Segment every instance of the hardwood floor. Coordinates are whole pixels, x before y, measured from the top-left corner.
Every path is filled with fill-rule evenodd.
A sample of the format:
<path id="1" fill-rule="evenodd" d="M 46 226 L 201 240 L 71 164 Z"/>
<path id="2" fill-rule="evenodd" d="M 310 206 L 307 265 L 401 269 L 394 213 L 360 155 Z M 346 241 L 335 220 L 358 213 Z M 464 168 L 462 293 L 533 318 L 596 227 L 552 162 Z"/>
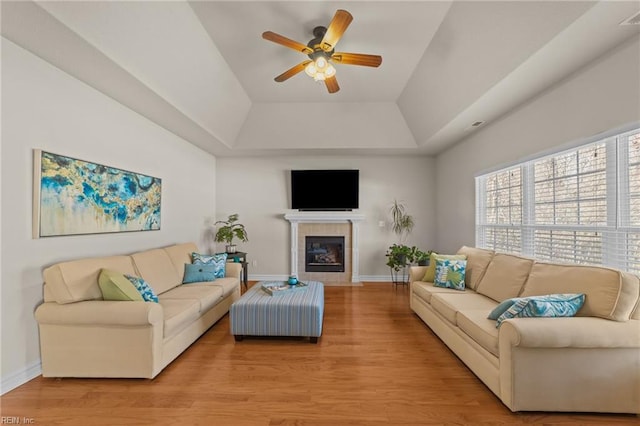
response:
<path id="1" fill-rule="evenodd" d="M 447 348 L 409 308 L 407 288 L 382 283 L 366 283 L 361 287 L 326 287 L 324 329 L 317 345 L 300 339 L 247 338 L 237 344 L 229 333 L 229 320 L 227 315 L 153 380 L 133 379 L 47 379 L 39 377 L 1 397 L 1 415 L 32 419 L 35 425 L 386 425 L 458 424 L 463 425 L 504 424 L 571 424 L 592 425 L 640 424 L 640 419 L 633 415 L 566 414 L 558 413 L 511 413 Z"/>

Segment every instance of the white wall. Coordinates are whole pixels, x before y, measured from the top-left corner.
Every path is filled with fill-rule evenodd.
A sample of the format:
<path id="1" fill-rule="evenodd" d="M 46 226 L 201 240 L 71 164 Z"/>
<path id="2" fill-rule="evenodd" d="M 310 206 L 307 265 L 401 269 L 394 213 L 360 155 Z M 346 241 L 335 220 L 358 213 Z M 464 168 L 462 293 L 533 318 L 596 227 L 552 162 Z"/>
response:
<path id="1" fill-rule="evenodd" d="M 219 219 L 233 213 L 239 213 L 241 222 L 246 225 L 249 235 L 249 242 L 239 244 L 239 249 L 248 252 L 249 263 L 256 259 L 258 265 L 249 267 L 249 277 L 272 275 L 287 275 L 290 270 L 290 224 L 282 217 L 290 207 L 290 182 L 289 171 L 293 169 L 360 169 L 360 211 L 366 218 L 360 225 L 360 276 L 363 281 L 379 279 L 390 280 L 385 255 L 386 248 L 396 241 L 396 236 L 390 231 L 388 209 L 395 198 L 404 201 L 410 214 L 415 215 L 416 227 L 406 243 L 426 249 L 433 248 L 435 237 L 433 200 L 435 196 L 434 176 L 435 172 L 433 159 L 429 157 L 412 157 L 310 156 L 290 157 L 244 158 L 219 158 L 217 164 L 217 209 Z M 380 220 L 388 222 L 384 228 L 377 226 Z"/>
<path id="2" fill-rule="evenodd" d="M 439 155 L 436 159 L 437 179 L 437 245 L 441 250 L 452 252 L 464 244 L 475 245 L 475 175 L 488 169 L 512 163 L 559 146 L 573 143 L 616 128 L 640 121 L 640 37 L 635 37 L 504 117 Z"/>
<path id="3" fill-rule="evenodd" d="M 2 297 L 1 301 L 2 363 L 1 368 L 3 393 L 39 374 L 39 345 L 37 325 L 34 319 L 34 310 L 42 301 L 42 268 L 58 261 L 100 255 L 122 254 L 184 241 L 196 241 L 202 246 L 201 236 L 205 219 L 215 213 L 215 184 L 216 162 L 215 158 L 149 121 L 3 38 L 2 43 L 2 154 L 1 263 Z M 162 206 L 161 231 L 156 231 L 31 239 L 32 183 L 32 151 L 35 147 L 46 150 L 162 178 Z"/>

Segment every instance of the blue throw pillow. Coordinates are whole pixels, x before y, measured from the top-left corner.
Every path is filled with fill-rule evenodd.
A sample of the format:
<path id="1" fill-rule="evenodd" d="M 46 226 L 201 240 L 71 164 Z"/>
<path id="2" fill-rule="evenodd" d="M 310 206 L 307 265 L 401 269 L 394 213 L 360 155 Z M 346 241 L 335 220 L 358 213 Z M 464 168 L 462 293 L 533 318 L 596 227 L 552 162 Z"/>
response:
<path id="1" fill-rule="evenodd" d="M 199 264 L 216 265 L 215 278 L 224 278 L 226 273 L 225 266 L 227 259 L 227 253 L 220 253 L 212 255 L 199 254 L 194 252 L 192 255 L 192 260 L 193 264 Z"/>
<path id="2" fill-rule="evenodd" d="M 451 288 L 457 290 L 464 290 L 465 286 L 466 260 L 452 259 L 437 259 L 436 264 L 434 282 L 434 286 L 439 287 Z"/>
<path id="3" fill-rule="evenodd" d="M 585 294 L 551 294 L 553 295 L 536 296 L 521 298 L 516 302 L 502 314 L 498 317 L 496 327 L 497 329 L 505 319 L 518 317 L 573 317 L 583 305 L 585 300 Z"/>
<path id="4" fill-rule="evenodd" d="M 510 308 L 517 302 L 523 298 L 512 298 L 503 301 L 492 310 L 489 314 L 487 318 L 492 320 L 496 320 L 506 311 Z"/>
<path id="5" fill-rule="evenodd" d="M 134 285 L 142 297 L 144 301 L 158 303 L 159 301 L 157 296 L 154 291 L 148 283 L 143 279 L 139 277 L 127 275 L 123 275 Z"/>
<path id="6" fill-rule="evenodd" d="M 208 282 L 215 281 L 216 277 L 216 273 L 217 265 L 213 264 L 185 264 L 183 284 L 198 282 Z"/>

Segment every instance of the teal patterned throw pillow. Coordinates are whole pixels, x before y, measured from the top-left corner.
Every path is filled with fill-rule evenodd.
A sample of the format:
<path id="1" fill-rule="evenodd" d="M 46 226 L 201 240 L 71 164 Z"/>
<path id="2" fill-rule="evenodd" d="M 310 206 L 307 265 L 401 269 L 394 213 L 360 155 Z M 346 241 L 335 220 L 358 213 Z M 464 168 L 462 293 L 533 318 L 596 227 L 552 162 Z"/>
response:
<path id="1" fill-rule="evenodd" d="M 510 308 L 517 302 L 523 298 L 512 298 L 503 301 L 490 312 L 487 319 L 496 320 L 505 312 Z"/>
<path id="2" fill-rule="evenodd" d="M 226 273 L 225 266 L 227 259 L 227 253 L 220 253 L 212 255 L 199 254 L 194 252 L 192 255 L 192 260 L 193 264 L 200 264 L 215 265 L 215 278 L 224 278 Z"/>
<path id="3" fill-rule="evenodd" d="M 509 308 L 497 318 L 496 328 L 500 327 L 503 321 L 507 319 L 519 317 L 573 317 L 583 305 L 585 300 L 585 294 L 552 294 L 549 295 L 520 298 Z"/>
<path id="4" fill-rule="evenodd" d="M 125 274 L 124 276 L 133 284 L 141 295 L 144 301 L 158 303 L 159 301 L 157 296 L 149 284 L 142 278 Z"/>
<path id="5" fill-rule="evenodd" d="M 434 282 L 434 286 L 439 287 L 451 288 L 457 290 L 464 290 L 465 286 L 466 260 L 451 259 L 436 260 L 436 266 Z"/>
<path id="6" fill-rule="evenodd" d="M 216 273 L 217 265 L 213 264 L 185 264 L 184 276 L 183 280 L 183 284 L 198 282 L 208 282 L 215 281 L 216 277 Z"/>

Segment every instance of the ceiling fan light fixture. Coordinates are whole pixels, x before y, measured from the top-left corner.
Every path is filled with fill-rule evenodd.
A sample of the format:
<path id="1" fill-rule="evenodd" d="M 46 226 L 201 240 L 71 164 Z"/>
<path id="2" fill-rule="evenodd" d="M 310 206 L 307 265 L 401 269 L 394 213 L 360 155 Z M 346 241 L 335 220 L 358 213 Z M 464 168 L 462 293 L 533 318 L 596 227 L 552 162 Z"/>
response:
<path id="1" fill-rule="evenodd" d="M 327 78 L 329 78 L 335 75 L 336 71 L 335 67 L 332 66 L 334 65 L 329 64 L 328 65 L 324 73 Z"/>
<path id="2" fill-rule="evenodd" d="M 285 81 L 304 70 L 306 74 L 316 81 L 323 81 L 329 93 L 333 94 L 341 90 L 335 76 L 337 71 L 331 62 L 347 65 L 355 65 L 373 67 L 379 67 L 382 61 L 382 57 L 378 55 L 342 52 L 336 54 L 335 47 L 354 17 L 346 10 L 338 9 L 328 27 L 318 26 L 313 29 L 314 38 L 305 45 L 271 31 L 266 31 L 261 35 L 264 39 L 297 51 L 307 55 L 309 59 L 301 62 L 273 79 L 280 83 Z"/>
<path id="3" fill-rule="evenodd" d="M 335 75 L 336 71 L 335 67 L 329 63 L 327 58 L 323 56 L 318 56 L 315 60 L 309 63 L 305 68 L 305 73 L 311 77 L 316 81 L 323 81 Z"/>
<path id="4" fill-rule="evenodd" d="M 305 68 L 305 72 L 308 76 L 313 77 L 317 74 L 318 71 L 316 67 L 314 62 L 310 62 Z"/>

